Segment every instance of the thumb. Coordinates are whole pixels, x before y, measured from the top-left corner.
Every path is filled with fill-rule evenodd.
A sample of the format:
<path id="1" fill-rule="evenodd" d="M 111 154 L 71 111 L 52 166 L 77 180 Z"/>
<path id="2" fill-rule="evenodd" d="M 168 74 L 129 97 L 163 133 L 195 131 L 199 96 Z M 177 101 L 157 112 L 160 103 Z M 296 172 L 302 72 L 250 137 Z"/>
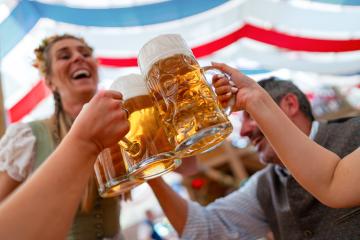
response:
<path id="1" fill-rule="evenodd" d="M 238 72 L 238 70 L 223 63 L 211 62 L 212 66 L 213 66 L 218 69 L 230 75 L 232 75 Z"/>
<path id="2" fill-rule="evenodd" d="M 212 66 L 229 75 L 232 82 L 234 82 L 235 86 L 239 86 L 240 82 L 239 83 L 240 79 L 238 79 L 240 73 L 240 77 L 241 76 L 243 75 L 235 68 L 231 67 L 228 65 L 223 63 L 211 62 Z"/>

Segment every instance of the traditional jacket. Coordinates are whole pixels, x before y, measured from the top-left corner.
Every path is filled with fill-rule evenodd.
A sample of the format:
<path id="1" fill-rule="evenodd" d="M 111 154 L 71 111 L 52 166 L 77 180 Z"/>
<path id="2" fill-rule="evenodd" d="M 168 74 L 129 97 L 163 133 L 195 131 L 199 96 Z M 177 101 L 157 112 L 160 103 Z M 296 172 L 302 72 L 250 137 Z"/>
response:
<path id="1" fill-rule="evenodd" d="M 299 239 L 319 239 L 330 240 L 360 239 L 360 208 L 333 209 L 325 206 L 315 199 L 312 195 L 302 188 L 286 170 L 278 166 L 270 165 L 263 172 L 259 179 L 257 191 L 257 197 L 263 210 L 276 239 L 289 239 L 294 240 Z M 360 144 L 360 117 L 342 119 L 320 124 L 318 132 L 314 140 L 324 147 L 334 152 L 341 157 L 343 157 L 356 149 Z"/>

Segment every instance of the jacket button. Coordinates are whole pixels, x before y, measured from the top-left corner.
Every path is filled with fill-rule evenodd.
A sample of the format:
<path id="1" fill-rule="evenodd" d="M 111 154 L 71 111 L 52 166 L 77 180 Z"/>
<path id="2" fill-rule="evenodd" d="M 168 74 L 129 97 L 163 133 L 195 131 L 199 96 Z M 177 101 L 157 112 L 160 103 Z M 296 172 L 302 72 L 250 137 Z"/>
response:
<path id="1" fill-rule="evenodd" d="M 304 235 L 307 239 L 308 238 L 312 237 L 313 233 L 311 232 L 313 231 L 307 230 L 304 231 Z"/>

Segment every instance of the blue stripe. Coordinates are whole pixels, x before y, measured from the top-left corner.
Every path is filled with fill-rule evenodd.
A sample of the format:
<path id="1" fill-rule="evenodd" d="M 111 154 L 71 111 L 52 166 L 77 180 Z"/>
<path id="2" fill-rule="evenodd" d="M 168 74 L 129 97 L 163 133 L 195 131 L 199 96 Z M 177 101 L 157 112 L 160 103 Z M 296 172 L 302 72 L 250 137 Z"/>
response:
<path id="1" fill-rule="evenodd" d="M 61 5 L 48 4 L 34 1 L 33 4 L 38 10 L 41 16 L 52 19 L 56 21 L 86 26 L 109 27 L 123 27 L 140 26 L 161 23 L 180 19 L 194 15 L 208 10 L 218 6 L 228 1 L 229 0 L 213 0 L 204 2 L 199 0 L 172 0 L 153 4 L 130 7 L 122 8 L 100 9 L 89 9 L 68 7 Z"/>
<path id="2" fill-rule="evenodd" d="M 248 75 L 264 74 L 268 74 L 273 72 L 279 69 L 268 70 L 266 69 L 243 69 L 239 68 L 237 69 L 243 73 L 243 74 Z M 348 73 L 334 74 L 330 74 L 334 76 L 349 77 L 360 76 L 360 72 L 350 72 Z"/>
<path id="3" fill-rule="evenodd" d="M 248 75 L 263 74 L 269 73 L 272 72 L 272 71 L 264 69 L 239 69 L 243 74 Z"/>
<path id="4" fill-rule="evenodd" d="M 88 9 L 67 7 L 62 5 L 48 4 L 35 1 L 24 0 L 20 0 L 19 4 L 15 7 L 11 13 L 0 25 L 0 58 L 2 58 L 28 33 L 40 18 L 48 18 L 56 21 L 85 26 L 110 27 L 124 27 L 139 26 L 162 23 L 187 17 L 203 12 L 223 4 L 230 0 L 213 0 L 204 2 L 199 0 L 175 0 L 158 3 L 139 6 L 122 8 L 98 9 Z"/>
<path id="5" fill-rule="evenodd" d="M 7 54 L 32 28 L 37 22 L 39 18 L 39 15 L 37 11 L 30 2 L 26 1 L 21 1 L 13 10 L 10 16 L 5 19 L 0 25 L 0 59 Z"/>
<path id="6" fill-rule="evenodd" d="M 311 0 L 314 2 L 319 2 L 333 4 L 343 5 L 360 6 L 360 1 L 358 0 Z"/>

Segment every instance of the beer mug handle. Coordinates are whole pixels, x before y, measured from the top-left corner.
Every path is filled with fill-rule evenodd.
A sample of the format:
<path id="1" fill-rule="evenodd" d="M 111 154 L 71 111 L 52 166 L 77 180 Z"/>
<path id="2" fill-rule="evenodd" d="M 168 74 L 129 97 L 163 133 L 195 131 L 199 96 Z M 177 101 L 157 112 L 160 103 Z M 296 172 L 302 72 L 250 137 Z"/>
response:
<path id="1" fill-rule="evenodd" d="M 231 99 L 229 101 L 227 105 L 223 110 L 226 113 L 224 114 L 230 115 L 232 113 L 232 109 L 235 104 L 236 98 L 236 94 L 232 93 Z M 235 86 L 235 84 L 230 80 L 230 76 L 227 74 L 223 72 L 217 68 L 213 66 L 204 66 L 206 67 L 202 67 L 202 69 L 204 73 L 208 71 L 214 70 L 224 75 L 229 81 L 230 85 Z"/>
<path id="2" fill-rule="evenodd" d="M 144 150 L 143 148 L 142 150 L 141 144 L 138 142 L 132 142 L 125 137 L 123 137 L 120 141 L 120 146 L 123 147 L 124 150 L 128 152 L 132 155 L 135 156 L 139 156 L 143 154 Z"/>

